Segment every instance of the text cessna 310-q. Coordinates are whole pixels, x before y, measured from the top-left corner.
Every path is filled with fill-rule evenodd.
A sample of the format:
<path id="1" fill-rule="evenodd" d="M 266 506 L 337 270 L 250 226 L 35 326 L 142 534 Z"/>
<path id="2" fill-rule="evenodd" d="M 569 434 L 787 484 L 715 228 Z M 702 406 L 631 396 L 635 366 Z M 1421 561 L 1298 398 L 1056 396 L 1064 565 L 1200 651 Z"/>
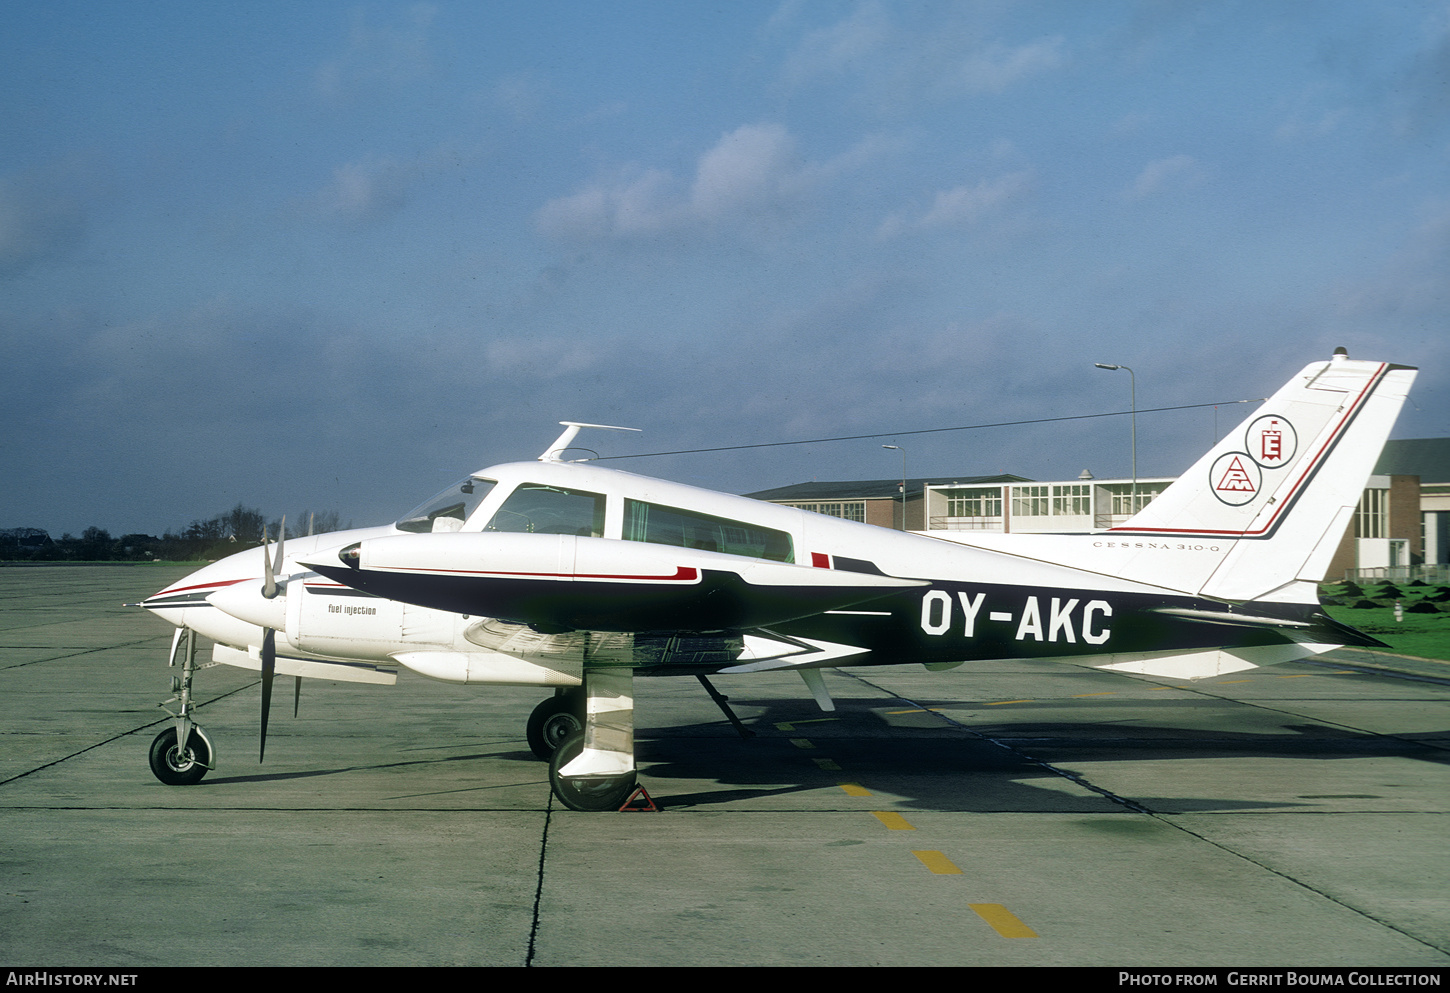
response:
<path id="1" fill-rule="evenodd" d="M 1090 533 L 901 532 L 560 458 L 582 425 L 573 422 L 538 461 L 494 466 L 473 474 L 390 526 L 278 541 L 213 563 L 143 602 L 178 628 L 169 660 L 178 665 L 176 721 L 151 745 L 151 768 L 164 783 L 194 784 L 213 766 L 214 748 L 193 718 L 194 631 L 214 641 L 213 661 L 262 671 L 264 742 L 273 673 L 392 684 L 398 664 L 443 682 L 554 688 L 528 719 L 529 746 L 550 764 L 550 782 L 559 801 L 577 810 L 619 809 L 636 790 L 632 684 L 635 676 L 700 676 L 725 673 L 795 670 L 823 709 L 832 709 L 820 668 L 918 663 L 943 671 L 967 661 L 1042 658 L 1151 677 L 1198 678 L 1307 657 L 1341 646 L 1382 644 L 1324 614 L 1316 593 L 1415 375 L 1414 368 L 1351 359 L 1342 351 L 1306 367 L 1152 502 L 1121 526 Z"/>

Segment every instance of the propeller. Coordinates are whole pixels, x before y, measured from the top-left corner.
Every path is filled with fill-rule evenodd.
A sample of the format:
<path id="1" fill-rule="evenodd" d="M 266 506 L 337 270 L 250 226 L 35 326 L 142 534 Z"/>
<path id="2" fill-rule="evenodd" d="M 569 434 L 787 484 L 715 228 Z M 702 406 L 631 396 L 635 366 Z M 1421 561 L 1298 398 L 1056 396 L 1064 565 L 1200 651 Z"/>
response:
<path id="1" fill-rule="evenodd" d="M 264 629 L 261 647 L 261 673 L 262 687 L 259 754 L 259 763 L 264 760 L 265 744 L 276 664 L 275 629 L 268 627 Z M 285 514 L 279 526 L 279 537 L 274 561 L 270 553 L 270 546 L 265 525 L 263 529 L 264 553 L 264 583 L 261 595 L 268 599 L 274 599 L 280 590 L 275 578 L 282 568 L 284 557 L 285 531 Z"/>

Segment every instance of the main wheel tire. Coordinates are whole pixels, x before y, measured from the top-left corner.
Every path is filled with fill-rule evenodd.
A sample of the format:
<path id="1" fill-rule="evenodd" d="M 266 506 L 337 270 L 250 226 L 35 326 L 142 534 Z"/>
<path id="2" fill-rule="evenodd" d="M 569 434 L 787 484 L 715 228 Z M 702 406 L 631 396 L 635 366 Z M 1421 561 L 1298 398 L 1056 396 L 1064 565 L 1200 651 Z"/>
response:
<path id="1" fill-rule="evenodd" d="M 618 811 L 636 788 L 637 777 L 633 771 L 623 776 L 591 776 L 561 777 L 558 771 L 583 752 L 583 732 L 569 736 L 555 751 L 550 761 L 550 783 L 554 793 L 565 806 L 577 811 Z"/>
<path id="2" fill-rule="evenodd" d="M 191 785 L 197 783 L 205 776 L 211 764 L 211 753 L 205 740 L 195 728 L 188 736 L 187 748 L 183 754 L 177 746 L 177 733 L 174 727 L 161 732 L 154 740 L 149 751 L 149 761 L 151 769 L 156 778 L 167 785 Z"/>
<path id="3" fill-rule="evenodd" d="M 583 722 L 579 712 L 579 702 L 571 695 L 549 697 L 534 708 L 527 722 L 526 735 L 530 749 L 539 759 L 550 760 L 561 743 L 570 736 L 583 731 Z"/>

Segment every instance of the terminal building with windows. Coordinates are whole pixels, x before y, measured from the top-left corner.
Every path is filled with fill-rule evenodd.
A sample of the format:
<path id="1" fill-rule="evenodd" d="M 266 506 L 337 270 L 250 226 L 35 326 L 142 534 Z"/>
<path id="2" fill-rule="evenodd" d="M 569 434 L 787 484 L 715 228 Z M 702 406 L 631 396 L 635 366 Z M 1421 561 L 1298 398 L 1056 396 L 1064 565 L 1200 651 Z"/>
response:
<path id="1" fill-rule="evenodd" d="M 747 494 L 754 498 L 875 525 L 928 533 L 947 530 L 979 530 L 1005 532 L 1080 532 L 1102 530 L 1121 525 L 1175 481 L 1173 477 L 1098 480 L 1085 471 L 1077 480 L 1037 481 L 1014 475 L 942 477 L 803 483 Z M 1329 578 L 1450 581 L 1450 438 L 1388 441 L 1328 573 Z"/>

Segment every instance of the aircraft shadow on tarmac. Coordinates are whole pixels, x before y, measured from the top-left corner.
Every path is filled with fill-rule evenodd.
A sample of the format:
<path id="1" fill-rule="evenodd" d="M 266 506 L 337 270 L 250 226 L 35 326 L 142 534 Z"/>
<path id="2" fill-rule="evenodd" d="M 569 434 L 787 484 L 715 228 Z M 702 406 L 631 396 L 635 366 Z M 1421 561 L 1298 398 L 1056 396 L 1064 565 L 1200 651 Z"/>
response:
<path id="1" fill-rule="evenodd" d="M 1320 769 L 1277 776 L 1288 785 L 1282 799 L 1264 799 L 1265 783 L 1256 781 L 1257 798 L 1223 795 L 1151 797 L 1131 794 L 1120 801 L 1082 765 L 1227 759 L 1219 786 L 1258 780 L 1231 763 L 1263 759 L 1320 762 L 1327 759 L 1397 757 L 1450 764 L 1449 732 L 1421 732 L 1391 736 L 1355 732 L 1266 711 L 1236 717 L 1237 731 L 1213 727 L 1209 718 L 1218 700 L 1040 701 L 1039 706 L 1057 713 L 1071 705 L 1075 720 L 981 720 L 985 704 L 957 699 L 918 701 L 917 707 L 878 698 L 837 700 L 837 712 L 825 715 L 798 698 L 733 700 L 755 737 L 744 739 L 724 720 L 637 728 L 640 779 L 661 808 L 697 808 L 839 789 L 841 783 L 858 784 L 900 808 L 954 812 L 1112 813 L 1141 808 L 1156 812 L 1292 809 L 1313 806 L 1322 798 L 1377 799 L 1328 781 Z M 214 786 L 306 780 L 358 772 L 416 770 L 421 795 L 497 790 L 547 782 L 547 767 L 529 751 L 504 738 L 494 748 L 460 740 L 461 752 L 373 763 L 336 764 L 323 768 L 210 777 L 203 783 Z M 506 764 L 507 771 L 461 787 L 455 778 L 442 790 L 427 790 L 426 772 L 472 762 Z M 1159 718 L 1151 724 L 1142 718 L 1146 708 Z"/>
<path id="2" fill-rule="evenodd" d="M 706 806 L 856 782 L 900 807 L 949 812 L 1114 812 L 1128 810 L 1079 767 L 1084 763 L 1281 759 L 1295 761 L 1397 756 L 1441 764 L 1450 763 L 1450 750 L 1420 741 L 1447 740 L 1447 732 L 1390 736 L 1359 733 L 1265 712 L 1264 730 L 1235 731 L 1106 717 L 1115 708 L 1096 701 L 1084 720 L 974 723 L 965 712 L 980 708 L 957 700 L 924 702 L 916 728 L 887 722 L 884 712 L 899 721 L 911 711 L 881 708 L 880 701 L 839 700 L 834 716 L 807 712 L 798 700 L 740 702 L 742 707 L 766 709 L 747 723 L 760 735 L 746 741 L 725 722 L 637 730 L 642 780 L 662 807 Z M 1342 792 L 1317 769 L 1303 775 L 1277 774 L 1295 792 L 1277 800 L 1228 796 L 1124 796 L 1128 802 L 1155 812 L 1280 809 L 1314 806 L 1322 798 L 1376 799 L 1371 794 Z M 680 793 L 682 782 L 712 780 L 726 788 Z M 1198 701 L 1161 701 L 1153 710 L 1202 709 Z M 1244 779 L 1227 763 L 1219 785 L 1230 787 Z M 962 715 L 960 725 L 931 713 L 937 708 Z M 841 771 L 826 771 L 811 760 L 830 759 Z M 791 740 L 804 736 L 811 742 L 806 750 Z M 1061 701 L 1043 702 L 1058 711 Z M 1131 703 L 1141 714 L 1143 701 Z"/>

